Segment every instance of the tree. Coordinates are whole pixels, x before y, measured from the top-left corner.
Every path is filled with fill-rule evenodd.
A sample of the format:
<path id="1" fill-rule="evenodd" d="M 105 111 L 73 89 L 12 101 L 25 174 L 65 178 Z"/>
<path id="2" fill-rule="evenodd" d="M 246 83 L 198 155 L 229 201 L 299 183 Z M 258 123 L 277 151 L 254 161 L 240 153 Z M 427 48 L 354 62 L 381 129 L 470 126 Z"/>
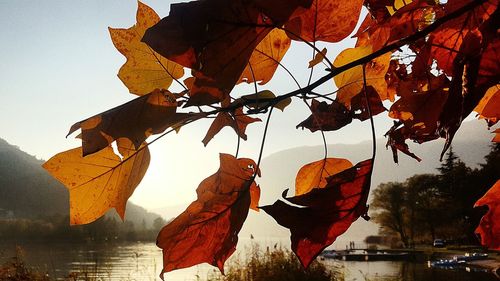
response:
<path id="1" fill-rule="evenodd" d="M 417 0 L 410 3 L 390 0 L 341 1 L 331 0 L 264 1 L 260 0 L 202 0 L 172 5 L 168 16 L 162 19 L 149 7 L 139 2 L 137 24 L 128 29 L 109 29 L 114 45 L 128 59 L 119 72 L 120 78 L 137 99 L 74 124 L 69 134 L 81 129 L 82 147 L 59 153 L 43 166 L 69 188 L 72 225 L 92 222 L 113 207 L 123 219 L 127 200 L 147 170 L 150 155 L 148 145 L 184 126 L 201 119 L 215 117 L 203 141 L 206 146 L 223 127 L 232 127 L 238 136 L 236 155 L 220 154 L 220 170 L 200 183 L 197 190 L 198 198 L 181 214 L 160 231 L 158 242 L 164 253 L 164 272 L 206 262 L 223 269 L 224 262 L 234 251 L 239 232 L 250 208 L 257 209 L 260 189 L 254 180 L 260 173 L 260 161 L 270 118 L 275 108 L 282 110 L 293 100 L 302 101 L 312 114 L 297 126 L 322 133 L 340 129 L 356 119 L 371 121 L 374 150 L 372 157 L 355 165 L 344 159 L 326 158 L 308 164 L 299 171 L 294 196 L 260 208 L 274 217 L 278 223 L 290 229 L 293 250 L 305 267 L 357 219 L 366 216 L 373 160 L 376 154 L 372 116 L 386 111 L 382 102 L 392 103 L 388 116 L 397 120 L 386 134 L 396 162 L 400 151 L 418 160 L 405 143 L 407 139 L 421 143 L 442 137 L 446 139 L 442 155 L 446 152 L 463 119 L 476 109 L 480 116 L 494 124 L 498 115 L 498 13 L 498 0 L 451 0 L 444 3 L 431 0 Z M 307 84 L 300 84 L 290 69 L 280 62 L 293 40 L 311 47 L 310 73 Z M 246 140 L 246 127 L 262 120 L 266 118 L 261 149 L 256 161 L 238 157 L 240 138 Z M 290 74 L 290 81 L 298 86 L 295 90 L 276 96 L 266 85 L 278 68 Z M 356 46 L 342 51 L 334 60 L 316 46 L 316 42 L 321 41 L 333 44 L 345 38 L 354 31 L 357 39 Z M 354 30 L 363 4 L 369 12 L 358 30 Z M 239 84 L 254 84 L 254 93 L 241 93 Z M 169 87 L 174 81 L 184 89 L 172 94 Z M 333 79 L 337 89 L 320 90 Z M 319 64 L 324 64 L 321 76 L 312 75 Z M 152 134 L 158 137 L 145 142 Z M 115 143 L 118 153 L 111 147 Z"/>
<path id="2" fill-rule="evenodd" d="M 410 224 L 409 217 L 408 200 L 406 187 L 400 183 L 391 182 L 389 183 L 381 184 L 373 193 L 373 200 L 371 205 L 373 209 L 380 210 L 379 212 L 374 214 L 375 222 L 379 223 L 384 228 L 398 234 L 404 246 L 407 247 L 410 245 L 409 240 L 409 231 Z"/>

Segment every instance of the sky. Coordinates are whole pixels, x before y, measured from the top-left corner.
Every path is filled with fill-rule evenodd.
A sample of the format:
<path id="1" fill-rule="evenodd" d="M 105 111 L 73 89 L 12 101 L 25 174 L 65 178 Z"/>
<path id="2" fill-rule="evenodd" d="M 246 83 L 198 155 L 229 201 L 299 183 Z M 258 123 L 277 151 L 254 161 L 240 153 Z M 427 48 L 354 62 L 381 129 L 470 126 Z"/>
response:
<path id="1" fill-rule="evenodd" d="M 47 159 L 59 152 L 81 146 L 74 136 L 64 138 L 72 124 L 135 98 L 117 77 L 118 70 L 126 59 L 113 47 L 107 27 L 127 28 L 135 24 L 136 1 L 122 0 L 99 1 L 95 0 L 79 1 L 49 0 L 44 1 L 0 0 L 0 33 L 3 37 L 0 46 L 0 137 L 41 159 Z M 219 152 L 234 154 L 236 150 L 236 135 L 232 129 L 226 128 L 205 147 L 201 142 L 212 120 L 207 120 L 184 126 L 178 134 L 170 134 L 150 146 L 152 158 L 148 172 L 130 200 L 150 210 L 167 206 L 182 204 L 196 199 L 195 190 L 199 183 L 218 169 Z M 272 115 L 263 155 L 265 156 L 284 149 L 301 146 L 322 145 L 321 134 L 295 128 L 296 124 L 309 117 L 308 108 L 301 102 L 295 99 L 293 104 L 283 112 L 275 110 Z M 310 71 L 306 68 L 313 52 L 305 45 L 294 41 L 283 62 L 304 85 Z M 355 143 L 370 139 L 370 127 L 368 122 L 353 121 L 351 125 L 339 131 L 327 133 L 327 142 L 332 143 Z M 257 160 L 265 122 L 249 124 L 247 131 L 248 140 L 241 143 L 239 156 Z M 270 89 L 278 95 L 295 89 L 291 79 L 282 71 L 278 70 L 272 82 L 259 89 Z M 145 0 L 144 3 L 156 10 L 161 18 L 168 15 L 170 1 Z M 342 50 L 353 45 L 355 40 L 350 39 L 337 44 L 329 44 L 327 56 L 332 60 Z M 382 136 L 392 123 L 386 116 L 375 117 L 378 138 Z M 253 93 L 253 86 L 240 86 L 233 91 L 236 95 Z M 323 89 L 334 90 L 334 81 L 326 84 Z M 324 74 L 323 65 L 315 69 L 316 75 Z M 266 115 L 261 115 L 261 119 L 265 121 Z M 320 49 L 325 45 L 319 44 Z"/>

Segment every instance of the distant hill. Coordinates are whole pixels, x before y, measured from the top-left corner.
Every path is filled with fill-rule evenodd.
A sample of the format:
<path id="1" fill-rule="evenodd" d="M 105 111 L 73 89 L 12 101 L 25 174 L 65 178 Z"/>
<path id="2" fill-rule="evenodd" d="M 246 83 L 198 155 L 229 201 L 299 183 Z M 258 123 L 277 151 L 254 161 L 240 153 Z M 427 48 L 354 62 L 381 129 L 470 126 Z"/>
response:
<path id="1" fill-rule="evenodd" d="M 38 159 L 22 151 L 17 147 L 0 138 L 0 211 L 10 214 L 17 218 L 39 219 L 45 217 L 56 215 L 61 215 L 65 216 L 69 214 L 69 201 L 67 189 L 61 184 L 47 173 L 41 166 L 44 161 Z M 132 203 L 127 203 L 126 220 L 132 222 L 136 225 L 143 225 L 143 220 L 148 228 L 152 226 L 154 220 L 160 216 L 147 211 L 143 208 Z M 107 216 L 113 216 L 118 220 L 118 216 L 114 210 L 107 213 Z"/>
<path id="2" fill-rule="evenodd" d="M 295 176 L 300 167 L 310 162 L 322 159 L 324 152 L 322 146 L 305 146 L 285 150 L 270 155 L 262 160 L 261 169 L 263 173 L 258 181 L 262 190 L 260 205 L 268 205 L 280 198 L 282 191 L 289 188 L 293 196 Z M 393 181 L 403 181 L 416 174 L 431 173 L 437 173 L 436 168 L 440 166 L 439 157 L 444 141 L 438 140 L 420 145 L 409 143 L 411 151 L 423 159 L 420 163 L 403 154 L 399 153 L 399 165 L 393 162 L 391 151 L 385 149 L 386 139 L 380 137 L 377 141 L 377 154 L 372 181 L 372 189 L 376 187 L 381 183 Z M 490 150 L 489 146 L 492 135 L 488 132 L 485 122 L 475 121 L 463 123 L 453 142 L 453 148 L 457 155 L 470 167 L 477 167 L 479 163 L 484 163 L 483 158 Z M 273 218 L 262 211 L 258 213 L 250 211 L 249 216 L 241 232 L 239 237 L 249 237 L 251 233 L 257 239 L 265 239 L 269 237 L 280 237 L 289 236 L 289 231 L 276 224 Z M 354 164 L 371 157 L 371 141 L 366 141 L 356 144 L 334 144 L 328 146 L 329 156 L 347 158 Z M 359 241 L 363 240 L 365 236 L 377 233 L 378 228 L 376 224 L 359 219 L 345 234 L 340 237 L 336 243 L 338 248 L 344 248 L 344 242 L 352 240 Z M 154 210 L 164 215 L 166 219 L 176 216 L 186 208 L 186 205 L 163 208 Z"/>

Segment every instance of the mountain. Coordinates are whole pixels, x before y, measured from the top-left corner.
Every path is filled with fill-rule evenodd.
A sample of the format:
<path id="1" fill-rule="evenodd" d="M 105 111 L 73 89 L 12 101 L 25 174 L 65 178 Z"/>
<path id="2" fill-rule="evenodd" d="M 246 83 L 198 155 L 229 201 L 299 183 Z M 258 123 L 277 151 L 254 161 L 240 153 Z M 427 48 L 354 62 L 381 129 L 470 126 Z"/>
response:
<path id="1" fill-rule="evenodd" d="M 295 177 L 297 172 L 303 165 L 323 158 L 324 150 L 322 146 L 304 146 L 285 150 L 272 154 L 262 160 L 262 178 L 257 179 L 262 191 L 260 205 L 268 205 L 280 198 L 283 191 L 289 187 L 289 195 L 293 195 Z M 385 148 L 386 139 L 380 137 L 377 141 L 377 155 L 374 166 L 374 171 L 372 179 L 372 189 L 377 187 L 381 183 L 393 181 L 403 181 L 416 174 L 431 173 L 437 173 L 436 168 L 440 166 L 439 157 L 444 143 L 443 139 L 421 144 L 415 144 L 409 143 L 411 151 L 423 159 L 419 162 L 399 152 L 399 165 L 393 162 L 391 151 Z M 463 122 L 453 142 L 453 151 L 470 167 L 478 167 L 478 163 L 484 163 L 483 158 L 490 150 L 489 146 L 492 136 L 487 129 L 485 122 L 475 121 Z M 249 237 L 251 233 L 256 239 L 264 240 L 270 237 L 289 237 L 289 231 L 276 223 L 273 218 L 262 211 L 258 213 L 251 210 L 239 237 Z M 366 141 L 356 144 L 334 144 L 328 146 L 329 157 L 340 157 L 349 159 L 353 164 L 371 157 L 372 151 L 371 141 Z M 378 234 L 378 225 L 359 218 L 346 233 L 342 235 L 334 245 L 342 249 L 348 240 L 362 241 L 367 235 Z M 184 210 L 187 204 L 154 210 L 168 219 L 174 217 Z"/>
<path id="2" fill-rule="evenodd" d="M 41 166 L 45 162 L 22 151 L 17 147 L 0 138 L 0 214 L 7 214 L 16 218 L 38 219 L 56 215 L 68 216 L 69 212 L 69 196 L 65 187 L 47 173 Z M 134 225 L 144 225 L 149 228 L 153 225 L 153 221 L 160 216 L 147 211 L 143 208 L 132 203 L 127 203 L 126 220 L 134 223 Z M 119 220 L 118 215 L 113 211 L 107 213 L 107 216 L 111 216 Z"/>

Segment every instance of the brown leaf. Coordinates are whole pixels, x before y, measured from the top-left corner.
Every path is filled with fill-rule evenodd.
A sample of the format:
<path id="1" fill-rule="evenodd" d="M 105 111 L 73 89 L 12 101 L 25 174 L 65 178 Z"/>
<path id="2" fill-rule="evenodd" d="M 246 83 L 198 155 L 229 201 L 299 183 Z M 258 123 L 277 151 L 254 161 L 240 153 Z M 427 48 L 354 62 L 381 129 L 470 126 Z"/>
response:
<path id="1" fill-rule="evenodd" d="M 138 148 L 146 139 L 149 135 L 161 133 L 169 127 L 176 125 L 180 125 L 184 122 L 190 119 L 201 118 L 202 116 L 198 114 L 176 113 L 177 104 L 174 96 L 170 92 L 163 90 L 155 90 L 154 92 L 137 98 L 124 104 L 74 124 L 69 131 L 68 135 L 79 129 L 83 129 L 81 135 L 83 156 L 94 153 L 109 146 L 110 143 L 119 138 L 128 138 Z"/>
<path id="2" fill-rule="evenodd" d="M 224 112 L 219 112 L 217 116 L 211 125 L 206 135 L 202 141 L 204 143 L 205 147 L 215 135 L 220 132 L 221 129 L 227 126 L 232 127 L 241 139 L 246 140 L 247 136 L 245 133 L 247 125 L 251 123 L 261 121 L 261 119 L 257 118 L 250 117 L 244 114 L 241 107 L 236 109 L 234 113 Z"/>
<path id="3" fill-rule="evenodd" d="M 163 251 L 163 269 L 161 274 L 162 278 L 164 273 L 177 269 L 188 267 L 205 262 L 217 267 L 224 273 L 223 265 L 227 258 L 235 251 L 239 232 L 247 216 L 251 201 L 251 187 L 254 183 L 252 178 L 256 167 L 254 160 L 244 158 L 237 159 L 227 154 L 220 154 L 220 168 L 216 173 L 202 181 L 197 189 L 197 200 L 190 204 L 187 209 L 162 229 L 158 235 L 157 244 Z"/>
<path id="4" fill-rule="evenodd" d="M 406 139 L 409 138 L 408 133 L 406 133 L 406 127 L 401 128 L 397 129 L 396 121 L 395 124 L 385 135 L 389 138 L 386 144 L 386 148 L 391 147 L 393 158 L 394 163 L 398 163 L 398 150 L 420 162 L 422 160 L 418 156 L 411 152 L 410 151 L 408 146 L 405 142 Z"/>
<path id="5" fill-rule="evenodd" d="M 279 200 L 272 205 L 260 207 L 266 212 L 272 216 L 278 223 L 291 231 L 292 250 L 296 253 L 303 266 L 307 268 L 311 262 L 321 251 L 334 242 L 338 236 L 345 232 L 353 222 L 361 216 L 365 217 L 368 208 L 366 202 L 369 192 L 372 164 L 372 160 L 366 160 L 353 167 L 343 171 L 327 179 L 328 183 L 324 188 L 314 189 L 306 194 L 285 199 L 289 202 L 300 207 L 293 206 Z"/>
<path id="6" fill-rule="evenodd" d="M 147 147 L 143 147 L 137 152 L 132 142 L 124 138 L 119 138 L 117 142 L 118 150 L 121 154 L 122 159 L 113 152 L 113 148 L 109 146 L 92 155 L 82 157 L 82 148 L 76 148 L 57 154 L 43 164 L 44 168 L 54 177 L 68 188 L 70 200 L 70 221 L 71 225 L 80 224 L 86 224 L 94 221 L 105 214 L 111 208 L 115 208 L 123 221 L 125 213 L 126 202 L 142 179 L 148 167 L 150 160 L 150 154 Z"/>
<path id="7" fill-rule="evenodd" d="M 255 48 L 267 35 L 274 27 L 282 24 L 281 20 L 287 20 L 291 13 L 299 6 L 308 3 L 289 2 L 286 10 L 277 10 L 281 2 L 233 0 L 206 0 L 172 4 L 169 16 L 163 19 L 157 24 L 147 30 L 142 40 L 154 50 L 167 58 L 201 73 L 196 76 L 196 80 L 204 79 L 201 81 L 195 81 L 190 96 L 194 98 L 188 102 L 185 106 L 204 105 L 226 99 L 243 72 Z M 194 96 L 202 96 L 195 99 Z"/>
<path id="8" fill-rule="evenodd" d="M 314 42 L 315 41 L 338 42 L 347 37 L 354 29 L 358 20 L 363 2 L 362 0 L 341 1 L 339 0 L 314 0 L 310 8 L 306 10 L 300 9 L 290 19 L 285 26 L 288 35 L 294 40 Z"/>
<path id="9" fill-rule="evenodd" d="M 275 28 L 259 43 L 253 52 L 248 63 L 238 81 L 242 82 L 251 83 L 259 81 L 258 85 L 263 85 L 270 81 L 279 65 L 279 63 L 282 59 L 290 46 L 291 41 L 283 30 Z"/>
<path id="10" fill-rule="evenodd" d="M 158 15 L 148 6 L 138 1 L 137 16 L 136 14 L 137 23 L 133 26 L 127 29 L 122 29 L 108 28 L 114 45 L 127 59 L 126 63 L 119 70 L 118 76 L 127 87 L 131 93 L 139 95 L 144 95 L 149 93 L 156 89 L 168 89 L 174 79 L 180 79 L 184 74 L 183 67 L 163 57 L 154 51 L 141 41 L 145 31 L 159 21 Z"/>
<path id="11" fill-rule="evenodd" d="M 332 131 L 337 130 L 341 128 L 350 123 L 351 123 L 352 119 L 350 111 L 342 104 L 333 100 L 331 104 L 327 104 L 326 102 L 319 102 L 313 98 L 312 102 L 311 107 L 312 114 L 308 118 L 297 125 L 296 128 L 300 127 L 309 129 L 312 133 L 318 130 L 327 131 Z"/>
<path id="12" fill-rule="evenodd" d="M 500 226 L 498 218 L 500 217 L 500 179 L 486 192 L 486 194 L 475 203 L 474 207 L 484 206 L 484 205 L 488 206 L 488 211 L 482 218 L 479 225 L 475 230 L 476 234 L 480 237 L 482 245 L 494 250 L 500 250 Z"/>
<path id="13" fill-rule="evenodd" d="M 247 105 L 253 109 L 256 109 L 268 106 L 269 104 L 269 100 L 272 99 L 276 98 L 275 94 L 272 92 L 268 90 L 264 90 L 253 94 L 245 95 L 240 97 L 240 99 L 238 99 L 233 103 L 236 103 L 240 101 L 249 101 L 253 102 Z M 274 107 L 280 109 L 282 112 L 289 105 L 291 104 L 291 98 L 287 98 L 283 100 L 282 100 L 274 105 Z"/>
<path id="14" fill-rule="evenodd" d="M 349 160 L 340 158 L 328 158 L 310 163 L 301 167 L 296 176 L 295 187 L 295 196 L 306 194 L 314 188 L 324 188 L 327 184 L 327 178 L 344 170 L 352 167 L 352 164 Z"/>
<path id="15" fill-rule="evenodd" d="M 368 120 L 370 116 L 366 99 L 363 89 L 358 95 L 354 96 L 351 100 L 351 107 L 350 109 L 352 113 L 353 118 L 355 118 L 361 121 Z M 370 111 L 373 117 L 374 116 L 387 110 L 383 105 L 378 94 L 375 89 L 371 86 L 367 86 L 366 88 L 369 106 L 370 106 Z"/>
<path id="16" fill-rule="evenodd" d="M 254 182 L 253 181 L 250 187 L 250 195 L 251 199 L 250 208 L 251 209 L 258 212 L 260 211 L 259 207 L 259 203 L 261 191 L 260 186 L 258 185 Z"/>

